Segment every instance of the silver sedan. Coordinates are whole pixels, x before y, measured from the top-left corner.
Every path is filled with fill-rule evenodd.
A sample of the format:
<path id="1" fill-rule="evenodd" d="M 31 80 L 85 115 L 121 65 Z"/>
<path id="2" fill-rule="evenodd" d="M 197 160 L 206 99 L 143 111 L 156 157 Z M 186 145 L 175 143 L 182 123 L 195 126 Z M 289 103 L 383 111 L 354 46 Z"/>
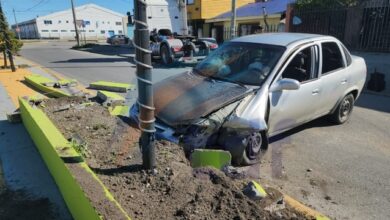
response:
<path id="1" fill-rule="evenodd" d="M 258 162 L 261 150 L 268 148 L 268 137 L 275 135 L 327 114 L 337 124 L 345 123 L 351 114 L 355 100 L 359 97 L 366 80 L 366 65 L 364 59 L 351 55 L 342 43 L 333 37 L 317 35 L 292 33 L 272 33 L 247 36 L 235 39 L 224 44 L 211 54 L 191 71 L 174 76 L 158 83 L 154 87 L 154 100 L 155 98 L 157 136 L 181 144 L 189 155 L 196 148 L 221 148 L 229 151 L 232 155 L 234 164 L 248 165 Z M 139 105 L 134 105 L 130 113 L 134 119 L 138 118 Z"/>

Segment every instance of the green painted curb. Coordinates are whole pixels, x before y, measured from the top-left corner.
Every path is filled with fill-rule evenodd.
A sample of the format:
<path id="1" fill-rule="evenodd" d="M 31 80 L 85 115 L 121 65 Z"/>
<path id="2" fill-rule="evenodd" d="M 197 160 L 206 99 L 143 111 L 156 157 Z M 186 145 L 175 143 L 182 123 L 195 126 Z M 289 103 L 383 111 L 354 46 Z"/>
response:
<path id="1" fill-rule="evenodd" d="M 98 90 L 97 95 L 97 96 L 105 102 L 106 101 L 125 101 L 125 98 L 122 96 L 118 94 L 113 92 L 103 91 Z"/>
<path id="2" fill-rule="evenodd" d="M 25 76 L 25 80 L 28 84 L 37 89 L 40 91 L 44 92 L 44 94 L 50 97 L 57 97 L 55 98 L 64 97 L 70 97 L 71 95 L 58 89 L 44 85 L 44 83 L 53 83 L 53 81 L 47 78 L 40 75 L 35 74 L 31 74 L 33 75 Z"/>
<path id="3" fill-rule="evenodd" d="M 130 107 L 128 106 L 116 106 L 113 108 L 110 107 L 109 110 L 110 114 L 116 116 L 129 116 Z"/>
<path id="4" fill-rule="evenodd" d="M 118 92 L 125 93 L 128 91 L 126 90 L 135 89 L 135 85 L 131 84 L 122 83 L 112 82 L 102 81 L 98 81 L 96 82 L 90 83 L 89 88 L 93 89 L 110 91 L 114 92 Z"/>
<path id="5" fill-rule="evenodd" d="M 93 207 L 80 186 L 68 169 L 63 160 L 64 158 L 73 157 L 80 157 L 80 155 L 74 150 L 70 144 L 45 114 L 44 112 L 37 108 L 32 107 L 27 100 L 19 97 L 20 109 L 23 123 L 35 144 L 58 187 L 64 199 L 66 204 L 74 219 L 79 220 L 101 219 L 101 218 Z M 108 200 L 114 203 L 119 210 L 123 213 L 123 219 L 130 219 L 130 218 L 121 206 L 113 197 L 107 189 L 85 162 L 79 162 L 77 163 L 73 163 L 78 165 L 88 172 L 98 183 L 102 188 Z"/>
<path id="6" fill-rule="evenodd" d="M 210 166 L 218 169 L 222 169 L 224 166 L 232 164 L 231 163 L 231 154 L 227 151 L 220 150 L 204 149 L 196 149 L 191 155 L 191 166 L 195 168 L 200 167 Z"/>

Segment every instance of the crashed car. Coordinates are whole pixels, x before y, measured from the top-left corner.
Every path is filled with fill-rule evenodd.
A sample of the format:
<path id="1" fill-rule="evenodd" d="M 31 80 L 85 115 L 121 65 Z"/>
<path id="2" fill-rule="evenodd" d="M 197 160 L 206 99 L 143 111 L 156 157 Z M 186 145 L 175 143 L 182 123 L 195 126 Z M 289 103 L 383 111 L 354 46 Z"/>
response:
<path id="1" fill-rule="evenodd" d="M 366 80 L 366 65 L 364 59 L 351 55 L 343 44 L 335 38 L 328 36 L 293 33 L 272 33 L 241 37 L 225 43 L 190 71 L 166 79 L 154 85 L 154 96 L 157 136 L 181 144 L 188 154 L 198 148 L 221 148 L 230 152 L 235 164 L 248 165 L 258 162 L 262 149 L 267 149 L 269 137 L 275 135 L 322 116 L 328 115 L 337 124 L 345 123 L 349 119 L 355 100 L 359 97 Z M 137 120 L 139 107 L 136 103 L 131 110 L 131 116 Z"/>

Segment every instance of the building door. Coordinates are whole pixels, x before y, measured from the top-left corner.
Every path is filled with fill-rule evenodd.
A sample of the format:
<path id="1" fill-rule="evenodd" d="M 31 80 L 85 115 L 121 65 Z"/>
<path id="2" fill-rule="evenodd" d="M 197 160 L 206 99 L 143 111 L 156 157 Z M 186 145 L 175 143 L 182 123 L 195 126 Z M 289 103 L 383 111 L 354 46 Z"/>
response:
<path id="1" fill-rule="evenodd" d="M 222 43 L 224 40 L 224 30 L 223 26 L 214 26 L 214 27 L 216 31 L 216 35 L 215 37 L 218 43 Z"/>

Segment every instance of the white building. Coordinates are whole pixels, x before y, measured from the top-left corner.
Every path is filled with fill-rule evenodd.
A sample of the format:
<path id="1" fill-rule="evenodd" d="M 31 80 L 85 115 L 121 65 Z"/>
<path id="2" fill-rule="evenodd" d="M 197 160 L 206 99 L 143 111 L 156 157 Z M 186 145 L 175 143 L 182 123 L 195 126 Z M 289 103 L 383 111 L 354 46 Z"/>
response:
<path id="1" fill-rule="evenodd" d="M 74 8 L 76 9 L 76 14 L 77 24 L 81 25 L 83 23 L 82 27 L 78 26 L 80 35 L 80 39 L 103 39 L 115 34 L 124 34 L 123 19 L 124 15 L 121 14 L 94 4 L 88 4 Z M 19 23 L 20 34 L 22 39 L 75 39 L 75 31 L 73 21 L 72 9 L 57 12 L 27 21 Z M 12 25 L 12 29 L 16 30 L 16 25 Z"/>

